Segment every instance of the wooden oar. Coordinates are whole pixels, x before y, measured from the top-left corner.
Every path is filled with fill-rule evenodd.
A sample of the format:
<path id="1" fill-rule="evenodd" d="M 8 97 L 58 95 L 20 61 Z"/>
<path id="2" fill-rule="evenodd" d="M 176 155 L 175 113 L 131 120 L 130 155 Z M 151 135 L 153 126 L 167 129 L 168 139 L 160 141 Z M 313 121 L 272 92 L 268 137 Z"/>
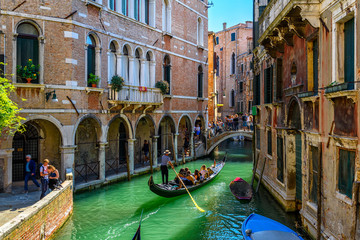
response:
<path id="1" fill-rule="evenodd" d="M 175 173 L 177 177 L 182 184 L 189 195 L 194 204 L 199 211 L 204 212 L 206 211 L 204 210 L 197 205 L 197 204 L 190 193 L 186 187 L 186 186 L 183 182 L 181 178 L 180 178 L 173 165 L 170 160 L 169 162 L 168 162 L 171 167 Z"/>

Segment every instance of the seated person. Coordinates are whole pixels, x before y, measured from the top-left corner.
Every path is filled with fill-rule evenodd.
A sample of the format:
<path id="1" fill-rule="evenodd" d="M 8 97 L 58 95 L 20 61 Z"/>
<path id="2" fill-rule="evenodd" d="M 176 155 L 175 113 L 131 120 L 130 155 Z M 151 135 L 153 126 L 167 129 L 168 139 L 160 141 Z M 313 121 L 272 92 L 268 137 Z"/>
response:
<path id="1" fill-rule="evenodd" d="M 192 183 L 188 184 L 187 184 L 184 182 L 186 185 L 194 185 L 195 183 L 195 178 L 192 176 L 190 171 L 187 171 L 186 178 L 188 180 Z"/>
<path id="2" fill-rule="evenodd" d="M 211 168 L 207 168 L 208 174 L 210 177 L 214 172 Z"/>
<path id="3" fill-rule="evenodd" d="M 186 176 L 186 174 L 185 169 L 182 168 L 182 170 L 181 168 L 178 174 L 180 178 L 181 177 L 185 178 Z M 174 180 L 177 184 L 179 184 L 179 180 L 177 176 L 176 176 Z"/>
<path id="4" fill-rule="evenodd" d="M 205 180 L 207 177 L 206 176 L 208 173 L 207 169 L 206 171 L 206 166 L 204 165 L 203 164 L 200 170 L 201 180 Z"/>
<path id="5" fill-rule="evenodd" d="M 185 170 L 185 172 L 188 172 L 189 170 L 190 169 L 186 167 Z"/>
<path id="6" fill-rule="evenodd" d="M 196 169 L 194 173 L 194 177 L 196 181 L 200 181 L 200 173 L 198 169 Z"/>

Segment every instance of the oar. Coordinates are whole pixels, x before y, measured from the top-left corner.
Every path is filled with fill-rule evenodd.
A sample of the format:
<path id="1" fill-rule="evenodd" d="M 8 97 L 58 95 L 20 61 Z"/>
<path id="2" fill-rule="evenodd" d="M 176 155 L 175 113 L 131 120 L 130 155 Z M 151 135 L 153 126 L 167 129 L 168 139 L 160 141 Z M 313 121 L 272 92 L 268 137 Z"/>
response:
<path id="1" fill-rule="evenodd" d="M 182 184 L 192 200 L 194 204 L 197 208 L 199 211 L 204 212 L 206 211 L 204 210 L 197 205 L 197 204 L 188 190 L 186 186 L 183 182 L 181 178 L 180 178 L 173 165 L 170 160 L 169 162 L 168 162 L 171 167 L 175 173 L 179 180 Z"/>

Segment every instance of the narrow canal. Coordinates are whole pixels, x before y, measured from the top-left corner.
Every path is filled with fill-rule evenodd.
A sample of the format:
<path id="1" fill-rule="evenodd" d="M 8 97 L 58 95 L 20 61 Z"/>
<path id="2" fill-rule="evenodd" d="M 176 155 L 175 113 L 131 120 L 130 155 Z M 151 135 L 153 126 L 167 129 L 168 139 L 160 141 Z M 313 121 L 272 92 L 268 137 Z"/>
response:
<path id="1" fill-rule="evenodd" d="M 135 178 L 128 182 L 123 182 L 93 191 L 75 195 L 74 208 L 74 214 L 55 237 L 56 240 L 75 239 L 113 239 L 128 240 L 132 238 L 137 229 L 140 216 L 143 208 L 143 218 L 141 230 L 142 239 L 163 240 L 199 240 L 222 239 L 243 239 L 241 231 L 241 224 L 249 214 L 255 212 L 276 220 L 294 229 L 296 218 L 295 214 L 285 213 L 266 190 L 261 187 L 259 192 L 249 204 L 242 204 L 235 199 L 231 193 L 228 185 L 234 178 L 239 176 L 250 182 L 252 177 L 251 142 L 240 143 L 229 140 L 223 143 L 213 152 L 211 157 L 186 164 L 189 169 L 199 169 L 202 164 L 211 165 L 214 157 L 220 160 L 228 151 L 228 162 L 218 177 L 210 184 L 192 193 L 199 206 L 207 211 L 203 213 L 199 212 L 194 206 L 188 195 L 181 196 L 169 199 L 158 196 L 150 191 L 147 184 L 148 175 Z M 156 183 L 160 182 L 161 175 L 159 171 L 153 175 Z M 170 172 L 169 178 L 175 178 L 174 172 Z"/>

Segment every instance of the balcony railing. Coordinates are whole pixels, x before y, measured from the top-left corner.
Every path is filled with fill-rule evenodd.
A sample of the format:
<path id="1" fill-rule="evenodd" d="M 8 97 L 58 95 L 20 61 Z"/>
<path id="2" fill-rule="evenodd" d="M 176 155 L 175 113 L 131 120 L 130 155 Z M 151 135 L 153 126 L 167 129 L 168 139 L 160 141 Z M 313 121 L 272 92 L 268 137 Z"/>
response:
<path id="1" fill-rule="evenodd" d="M 110 89 L 109 92 L 109 99 L 110 101 L 114 101 L 118 103 L 134 104 L 151 105 L 161 105 L 163 102 L 163 96 L 159 88 L 148 88 L 136 86 L 130 86 L 126 85 L 118 92 L 115 91 Z"/>

